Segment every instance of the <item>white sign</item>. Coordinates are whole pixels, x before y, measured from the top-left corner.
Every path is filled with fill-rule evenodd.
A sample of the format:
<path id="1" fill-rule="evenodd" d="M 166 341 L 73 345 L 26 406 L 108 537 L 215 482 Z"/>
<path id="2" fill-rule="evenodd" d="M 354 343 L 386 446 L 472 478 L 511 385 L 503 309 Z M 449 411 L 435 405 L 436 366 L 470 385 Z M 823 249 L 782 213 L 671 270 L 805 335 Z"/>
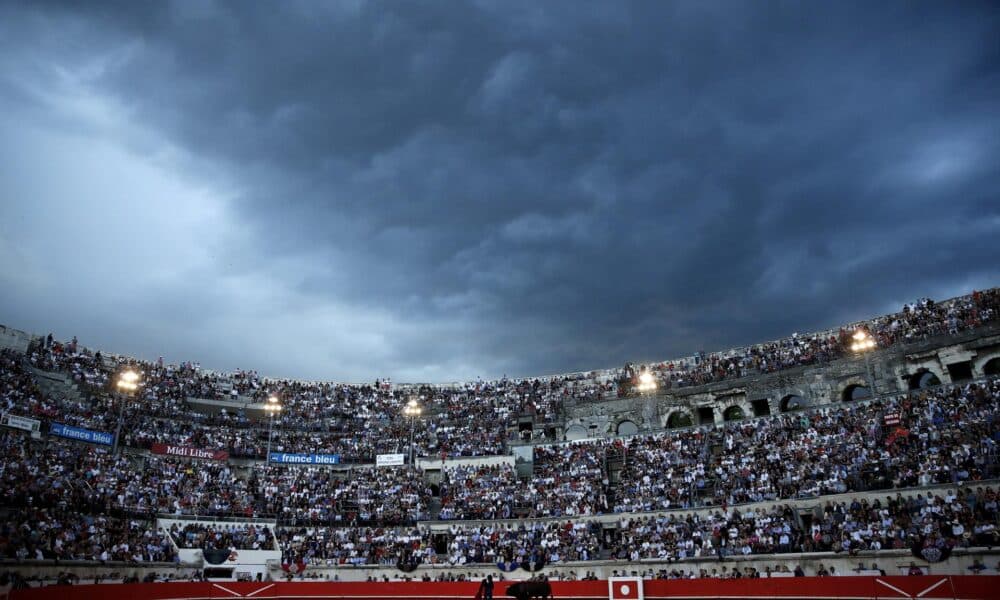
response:
<path id="1" fill-rule="evenodd" d="M 380 454 L 376 456 L 376 467 L 389 466 L 394 466 L 403 465 L 405 461 L 405 455 L 401 453 L 399 454 Z"/>
<path id="2" fill-rule="evenodd" d="M 40 428 L 40 422 L 39 420 L 13 415 L 9 413 L 4 413 L 0 419 L 0 424 L 10 427 L 33 432 L 38 432 Z"/>
<path id="3" fill-rule="evenodd" d="M 644 600 L 643 579 L 636 577 L 612 577 L 608 579 L 609 593 L 609 600 Z"/>

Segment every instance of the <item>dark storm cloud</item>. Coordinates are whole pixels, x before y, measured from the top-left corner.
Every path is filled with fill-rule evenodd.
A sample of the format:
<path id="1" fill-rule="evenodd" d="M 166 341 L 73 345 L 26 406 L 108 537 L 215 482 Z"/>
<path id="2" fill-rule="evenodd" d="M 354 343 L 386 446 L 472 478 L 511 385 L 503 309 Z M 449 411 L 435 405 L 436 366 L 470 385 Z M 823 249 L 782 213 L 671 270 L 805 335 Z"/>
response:
<path id="1" fill-rule="evenodd" d="M 385 336 L 371 356 L 344 346 L 288 347 L 299 373 L 321 378 L 420 373 L 457 377 L 580 370 L 758 341 L 880 313 L 921 295 L 943 296 L 999 282 L 1000 221 L 998 12 L 990 4 L 640 3 L 281 3 L 207 3 L 8 6 L 7 71 L 54 65 L 73 71 L 105 56 L 86 88 L 125 110 L 129 121 L 183 151 L 185 168 L 233 190 L 224 228 L 246 230 L 253 252 L 221 244 L 201 282 L 223 273 L 239 279 L 238 295 L 257 297 L 275 284 L 290 294 L 256 309 L 283 324 L 337 303 L 336 320 L 367 311 L 366 330 Z M 197 319 L 217 337 L 241 323 L 215 323 L 205 315 L 225 315 L 226 294 L 208 290 L 194 307 L 182 300 L 201 291 L 172 285 L 133 299 L 137 310 L 151 302 L 163 321 Z M 208 365 L 228 365 L 226 347 L 194 343 Z M 21 88 L 4 80 L 4 103 L 28 105 Z M 129 142 L 141 154 L 151 142 Z"/>

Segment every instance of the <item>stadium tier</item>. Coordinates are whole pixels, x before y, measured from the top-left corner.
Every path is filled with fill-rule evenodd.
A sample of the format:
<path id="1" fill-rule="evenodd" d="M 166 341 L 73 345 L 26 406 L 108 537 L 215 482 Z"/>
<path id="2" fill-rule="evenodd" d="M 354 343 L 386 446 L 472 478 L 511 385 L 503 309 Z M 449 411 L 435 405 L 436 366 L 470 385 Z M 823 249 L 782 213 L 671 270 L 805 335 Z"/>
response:
<path id="1" fill-rule="evenodd" d="M 549 578 L 555 582 L 626 576 L 640 579 L 779 578 L 801 569 L 804 575 L 998 572 L 998 442 L 1000 442 L 1000 292 L 997 289 L 932 303 L 929 299 L 907 305 L 902 312 L 767 344 L 624 368 L 545 377 L 450 384 L 393 384 L 383 380 L 361 385 L 273 380 L 252 372 L 214 373 L 195 364 L 165 365 L 83 348 L 77 341 L 27 336 L 28 341 L 0 351 L 0 555 L 8 587 L 51 581 L 202 579 L 477 581 L 489 573 L 500 579 Z M 139 382 L 134 392 L 119 385 L 127 369 Z M 24 341 L 25 334 L 5 329 L 2 338 Z"/>

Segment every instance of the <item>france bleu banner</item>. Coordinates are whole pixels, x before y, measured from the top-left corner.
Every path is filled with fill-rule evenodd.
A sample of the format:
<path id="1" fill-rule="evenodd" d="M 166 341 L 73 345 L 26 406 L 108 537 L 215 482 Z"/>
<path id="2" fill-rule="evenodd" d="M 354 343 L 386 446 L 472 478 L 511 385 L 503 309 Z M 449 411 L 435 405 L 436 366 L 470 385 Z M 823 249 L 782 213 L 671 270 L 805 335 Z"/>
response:
<path id="1" fill-rule="evenodd" d="M 269 458 L 271 463 L 292 464 L 340 464 L 340 455 L 334 454 L 306 454 L 290 453 L 272 452 Z"/>
<path id="2" fill-rule="evenodd" d="M 114 440 L 114 436 L 110 433 L 85 429 L 74 427 L 59 423 L 52 423 L 50 427 L 49 433 L 61 437 L 93 443 L 108 445 L 113 445 Z"/>

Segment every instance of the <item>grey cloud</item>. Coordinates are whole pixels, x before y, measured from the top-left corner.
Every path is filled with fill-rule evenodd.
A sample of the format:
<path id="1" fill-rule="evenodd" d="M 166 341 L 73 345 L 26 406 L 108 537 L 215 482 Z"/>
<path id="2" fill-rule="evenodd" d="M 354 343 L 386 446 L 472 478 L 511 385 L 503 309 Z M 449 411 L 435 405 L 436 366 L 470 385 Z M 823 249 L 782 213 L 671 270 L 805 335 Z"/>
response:
<path id="1" fill-rule="evenodd" d="M 85 71 L 85 90 L 121 105 L 129 123 L 180 148 L 190 169 L 232 192 L 226 217 L 253 242 L 221 247 L 198 281 L 229 272 L 287 291 L 289 306 L 272 306 L 276 320 L 328 305 L 349 322 L 352 311 L 384 319 L 387 346 L 342 368 L 308 358 L 311 352 L 335 358 L 352 352 L 317 339 L 281 361 L 259 355 L 248 359 L 322 377 L 411 373 L 453 378 L 587 369 L 747 343 L 870 315 L 918 295 L 957 293 L 998 282 L 998 179 L 1000 62 L 994 37 L 1000 18 L 989 5 L 660 3 L 289 3 L 125 3 L 120 5 L 8 5 L 0 101 L 30 112 L 31 95 L 19 81 L 51 78 L 25 73 L 37 67 Z M 181 287 L 151 292 L 158 319 L 183 321 L 196 319 Z M 207 291 L 196 312 L 217 316 L 229 300 Z M 211 360 L 229 365 L 225 347 L 208 344 L 201 349 Z M 251 297 L 267 291 L 250 286 L 241 291 Z M 276 265 L 309 265 L 300 271 Z M 35 108 L 38 122 L 51 117 Z"/>

